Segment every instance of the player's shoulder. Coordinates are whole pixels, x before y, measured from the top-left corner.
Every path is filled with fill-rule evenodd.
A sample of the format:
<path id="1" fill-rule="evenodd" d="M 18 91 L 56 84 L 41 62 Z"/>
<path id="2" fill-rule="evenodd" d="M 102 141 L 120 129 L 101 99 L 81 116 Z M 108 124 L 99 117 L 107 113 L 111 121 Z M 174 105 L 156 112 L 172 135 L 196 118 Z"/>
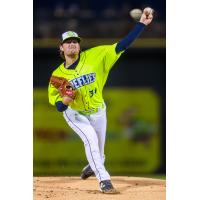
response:
<path id="1" fill-rule="evenodd" d="M 116 44 L 116 43 L 112 44 L 109 44 L 101 45 L 86 49 L 85 51 L 84 49 L 84 53 L 89 54 L 94 53 L 98 53 L 104 51 L 105 51 L 110 48 L 115 48 Z"/>
<path id="2" fill-rule="evenodd" d="M 56 76 L 54 75 L 58 76 L 62 74 L 61 70 L 60 69 L 64 64 L 64 62 L 61 63 L 61 64 L 57 66 L 53 69 L 52 74 L 52 75 Z"/>

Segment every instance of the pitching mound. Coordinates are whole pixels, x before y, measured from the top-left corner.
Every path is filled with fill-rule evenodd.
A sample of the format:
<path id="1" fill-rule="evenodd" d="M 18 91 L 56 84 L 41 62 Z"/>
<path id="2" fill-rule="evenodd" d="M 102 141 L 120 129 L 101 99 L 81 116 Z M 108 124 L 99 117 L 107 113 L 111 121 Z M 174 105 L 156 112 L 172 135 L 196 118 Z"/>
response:
<path id="1" fill-rule="evenodd" d="M 166 200 L 166 184 L 165 180 L 145 178 L 133 177 L 117 176 L 112 178 L 112 182 L 115 187 L 120 193 L 115 195 L 111 194 L 102 194 L 99 190 L 99 185 L 97 179 L 93 177 L 86 180 L 81 180 L 80 177 L 33 177 L 34 182 L 33 189 L 34 200 L 43 200 L 47 199 L 54 200 L 87 200 L 91 199 L 100 200 L 151 200 Z"/>

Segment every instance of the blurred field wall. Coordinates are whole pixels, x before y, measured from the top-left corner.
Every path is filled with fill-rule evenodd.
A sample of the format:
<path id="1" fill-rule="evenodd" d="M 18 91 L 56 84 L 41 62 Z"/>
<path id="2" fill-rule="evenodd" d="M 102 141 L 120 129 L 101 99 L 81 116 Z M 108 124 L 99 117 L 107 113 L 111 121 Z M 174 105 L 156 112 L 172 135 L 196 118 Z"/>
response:
<path id="1" fill-rule="evenodd" d="M 166 134 L 165 125 L 165 91 L 165 85 L 166 81 L 165 76 L 166 65 L 165 58 L 165 48 L 152 48 L 132 48 L 122 55 L 111 71 L 104 91 L 104 98 L 107 105 L 107 115 L 108 119 L 107 132 L 107 137 L 105 149 L 106 159 L 106 166 L 111 175 L 127 175 L 142 174 L 165 173 L 165 138 Z M 34 140 L 33 147 L 34 159 L 33 163 L 34 171 L 34 175 L 78 175 L 85 164 L 87 164 L 83 145 L 80 139 L 67 125 L 61 113 L 57 112 L 55 108 L 48 103 L 47 87 L 49 78 L 52 72 L 62 61 L 59 57 L 58 49 L 54 48 L 38 48 L 34 47 L 34 64 L 33 115 L 33 122 L 34 128 L 33 132 Z"/>

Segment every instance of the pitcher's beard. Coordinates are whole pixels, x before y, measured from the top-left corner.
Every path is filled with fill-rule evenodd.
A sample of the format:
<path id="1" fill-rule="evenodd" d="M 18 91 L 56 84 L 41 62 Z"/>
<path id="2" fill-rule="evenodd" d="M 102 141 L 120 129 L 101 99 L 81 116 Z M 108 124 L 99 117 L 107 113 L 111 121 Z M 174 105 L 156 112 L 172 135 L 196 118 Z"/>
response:
<path id="1" fill-rule="evenodd" d="M 71 49 L 69 55 L 69 56 L 73 56 L 72 57 L 77 55 L 78 54 L 76 50 L 77 49 Z"/>
<path id="2" fill-rule="evenodd" d="M 70 49 L 70 51 L 72 54 L 76 52 L 76 49 Z"/>
<path id="3" fill-rule="evenodd" d="M 69 53 L 68 51 L 68 54 L 66 56 L 72 59 L 76 59 L 78 57 L 79 53 L 75 51 Z"/>

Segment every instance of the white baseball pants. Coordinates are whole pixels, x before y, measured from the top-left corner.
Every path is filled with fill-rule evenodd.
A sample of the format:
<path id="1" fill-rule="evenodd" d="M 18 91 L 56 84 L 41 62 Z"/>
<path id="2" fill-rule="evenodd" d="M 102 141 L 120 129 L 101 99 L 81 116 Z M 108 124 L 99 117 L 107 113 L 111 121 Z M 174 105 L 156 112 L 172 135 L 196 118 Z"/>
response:
<path id="1" fill-rule="evenodd" d="M 104 166 L 105 157 L 104 154 L 104 148 L 106 136 L 106 126 L 107 122 L 106 113 L 106 107 L 100 109 L 97 113 L 89 115 L 83 115 L 74 110 L 69 107 L 68 108 L 67 110 L 63 112 L 64 117 L 68 124 L 79 136 L 83 142 L 84 144 L 86 156 L 90 166 L 94 172 L 99 182 L 103 181 L 104 180 L 110 180 L 110 176 L 106 170 Z"/>

